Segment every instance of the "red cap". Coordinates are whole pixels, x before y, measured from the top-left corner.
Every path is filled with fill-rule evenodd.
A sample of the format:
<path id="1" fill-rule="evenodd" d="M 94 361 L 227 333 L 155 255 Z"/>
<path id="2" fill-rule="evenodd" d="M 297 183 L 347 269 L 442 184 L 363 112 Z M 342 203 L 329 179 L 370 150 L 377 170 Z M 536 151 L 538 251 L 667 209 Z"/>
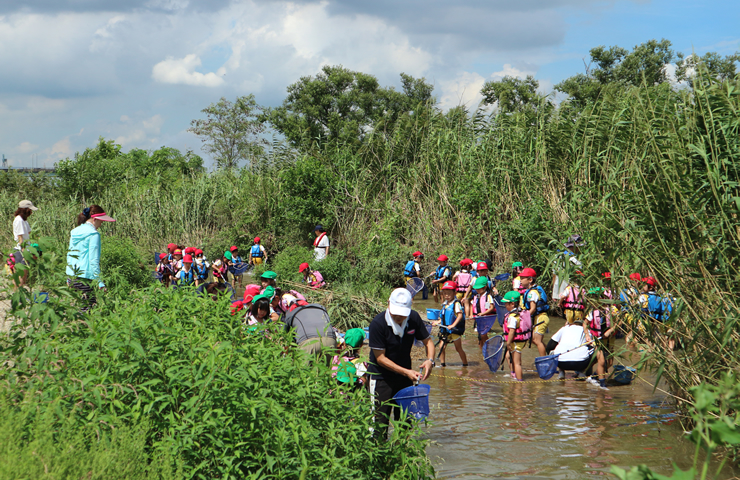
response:
<path id="1" fill-rule="evenodd" d="M 253 284 L 252 284 L 245 286 L 244 297 L 244 302 L 248 302 L 252 301 L 254 297 L 260 293 L 261 287 L 257 285 Z"/>
<path id="2" fill-rule="evenodd" d="M 605 279 L 611 279 L 611 273 L 609 272 L 604 272 L 603 274 L 602 272 L 602 277 Z"/>
<path id="3" fill-rule="evenodd" d="M 457 288 L 457 283 L 453 281 L 446 281 L 441 288 L 443 290 L 456 290 Z"/>
<path id="4" fill-rule="evenodd" d="M 167 245 L 167 249 L 170 251 L 173 250 L 177 248 L 177 245 L 174 243 L 170 243 Z"/>
<path id="5" fill-rule="evenodd" d="M 195 249 L 194 253 L 196 254 L 194 255 L 202 255 L 204 253 L 203 250 L 199 249 Z"/>
<path id="6" fill-rule="evenodd" d="M 468 258 L 464 258 L 464 259 L 460 261 L 460 265 L 463 266 L 467 265 L 471 265 L 473 264 L 473 260 Z"/>
<path id="7" fill-rule="evenodd" d="M 446 255 L 442 254 L 437 259 L 437 261 L 444 262 L 444 261 L 448 261 L 448 257 Z"/>
<path id="8" fill-rule="evenodd" d="M 179 249 L 175 249 L 173 253 L 173 255 L 182 255 L 182 250 Z"/>
<path id="9" fill-rule="evenodd" d="M 186 254 L 183 259 L 183 263 L 193 263 L 192 255 Z"/>
<path id="10" fill-rule="evenodd" d="M 259 237 L 255 237 L 254 239 L 254 243 L 259 243 L 261 240 L 261 238 Z"/>
<path id="11" fill-rule="evenodd" d="M 476 271 L 487 270 L 488 270 L 488 266 L 486 262 L 478 262 L 476 265 Z"/>
<path id="12" fill-rule="evenodd" d="M 230 249 L 231 252 L 233 252 L 239 249 L 238 248 L 237 246 L 232 246 Z"/>
<path id="13" fill-rule="evenodd" d="M 419 257 L 423 255 L 422 252 L 418 251 L 415 252 L 411 255 L 415 258 Z"/>
<path id="14" fill-rule="evenodd" d="M 184 251 L 185 254 L 191 254 L 195 252 L 195 248 L 193 247 L 187 247 Z"/>
<path id="15" fill-rule="evenodd" d="M 651 286 L 656 286 L 657 284 L 657 280 L 653 277 L 646 277 L 641 280 L 645 283 L 646 283 Z"/>
<path id="16" fill-rule="evenodd" d="M 641 279 L 641 275 L 638 273 L 634 273 L 629 275 L 629 279 L 635 281 L 640 281 Z"/>
<path id="17" fill-rule="evenodd" d="M 529 268 L 524 268 L 520 273 L 520 277 L 535 277 L 537 276 L 536 271 L 532 268 L 527 267 Z"/>
<path id="18" fill-rule="evenodd" d="M 160 261 L 161 260 L 165 259 L 165 258 L 169 255 L 165 253 L 161 253 L 159 256 Z"/>
<path id="19" fill-rule="evenodd" d="M 309 268 L 309 264 L 305 262 L 299 265 L 299 272 L 302 273 L 307 269 Z"/>

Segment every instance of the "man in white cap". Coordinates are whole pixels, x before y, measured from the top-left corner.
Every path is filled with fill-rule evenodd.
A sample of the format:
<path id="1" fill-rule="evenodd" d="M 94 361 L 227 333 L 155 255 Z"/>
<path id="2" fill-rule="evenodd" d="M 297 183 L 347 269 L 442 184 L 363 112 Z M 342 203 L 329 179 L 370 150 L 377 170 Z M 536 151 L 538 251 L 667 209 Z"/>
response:
<path id="1" fill-rule="evenodd" d="M 434 356 L 435 348 L 428 331 L 418 312 L 412 310 L 412 296 L 406 288 L 398 288 L 392 292 L 387 309 L 374 317 L 369 328 L 369 345 L 371 349 L 368 370 L 370 380 L 368 384 L 370 393 L 374 398 L 375 421 L 378 425 L 374 432 L 385 439 L 391 413 L 397 421 L 400 416 L 400 409 L 392 400 L 395 394 L 402 389 L 411 385 L 417 380 L 425 380 L 429 375 L 434 364 Z M 422 363 L 423 373 L 413 369 L 410 353 L 415 340 L 423 341 L 428 358 Z"/>

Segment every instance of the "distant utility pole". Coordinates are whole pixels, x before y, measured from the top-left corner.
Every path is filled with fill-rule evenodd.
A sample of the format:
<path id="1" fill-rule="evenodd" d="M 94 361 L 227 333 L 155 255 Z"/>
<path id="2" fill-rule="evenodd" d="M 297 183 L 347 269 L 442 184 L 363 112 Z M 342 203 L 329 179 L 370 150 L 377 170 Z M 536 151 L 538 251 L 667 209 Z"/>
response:
<path id="1" fill-rule="evenodd" d="M 7 169 L 8 165 L 8 161 L 4 154 L 2 156 L 2 167 L 3 169 Z"/>

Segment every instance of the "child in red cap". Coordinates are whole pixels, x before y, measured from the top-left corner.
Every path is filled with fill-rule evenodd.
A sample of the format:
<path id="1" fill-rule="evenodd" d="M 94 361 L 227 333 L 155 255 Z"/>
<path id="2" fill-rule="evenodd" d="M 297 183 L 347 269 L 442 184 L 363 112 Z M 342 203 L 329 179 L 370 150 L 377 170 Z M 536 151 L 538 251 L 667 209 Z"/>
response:
<path id="1" fill-rule="evenodd" d="M 192 256 L 188 254 L 189 255 L 185 255 L 182 261 L 182 269 L 178 271 L 176 275 L 176 279 L 180 285 L 193 285 L 195 281 L 195 271 L 191 268 L 193 261 Z"/>
<path id="2" fill-rule="evenodd" d="M 548 332 L 549 318 L 548 314 L 549 308 L 547 295 L 542 286 L 536 285 L 536 278 L 537 274 L 535 270 L 531 268 L 524 268 L 520 274 L 520 280 L 522 288 L 525 288 L 525 293 L 520 296 L 520 306 L 523 311 L 528 311 L 532 320 L 532 329 L 531 342 L 535 344 L 538 348 L 539 356 L 544 356 L 547 354 L 545 345 L 543 341 L 544 335 Z"/>
<path id="3" fill-rule="evenodd" d="M 303 281 L 307 283 L 312 289 L 316 289 L 323 288 L 326 284 L 323 277 L 320 272 L 311 269 L 308 263 L 305 262 L 299 265 L 299 273 L 303 273 Z"/>
<path id="4" fill-rule="evenodd" d="M 464 301 L 468 292 L 468 288 L 472 283 L 473 277 L 470 272 L 470 268 L 473 262 L 471 259 L 465 258 L 459 262 L 460 264 L 460 270 L 453 275 L 452 279 L 457 285 L 457 289 L 456 296 L 459 301 Z"/>
<path id="5" fill-rule="evenodd" d="M 259 265 L 267 261 L 267 256 L 265 248 L 261 244 L 261 237 L 254 237 L 254 243 L 250 249 L 250 254 L 249 263 L 253 265 Z"/>
<path id="6" fill-rule="evenodd" d="M 437 258 L 438 266 L 435 270 L 427 276 L 435 276 L 432 282 L 432 290 L 435 302 L 440 303 L 440 285 L 450 280 L 451 280 L 452 274 L 450 267 L 448 265 L 448 257 L 443 254 Z"/>
<path id="7" fill-rule="evenodd" d="M 159 261 L 156 268 L 156 272 L 160 275 L 161 283 L 167 287 L 171 286 L 173 273 L 170 263 L 170 258 L 169 254 L 165 253 L 161 253 L 159 256 Z"/>
<path id="8" fill-rule="evenodd" d="M 461 338 L 465 330 L 465 317 L 464 308 L 460 301 L 456 297 L 457 284 L 452 281 L 446 281 L 441 288 L 442 296 L 443 300 L 441 318 L 439 321 L 433 322 L 434 325 L 441 325 L 440 330 L 440 340 L 443 344 L 440 348 L 439 357 L 442 367 L 446 367 L 446 345 L 452 342 L 464 366 L 468 366 L 467 358 L 462 346 Z"/>
<path id="9" fill-rule="evenodd" d="M 237 246 L 231 246 L 230 250 L 232 258 L 231 259 L 231 264 L 236 267 L 240 267 L 244 263 L 242 258 L 239 254 L 239 250 Z M 243 274 L 232 273 L 232 288 L 236 289 L 241 287 L 243 279 Z"/>
<path id="10" fill-rule="evenodd" d="M 411 281 L 412 278 L 416 278 L 420 276 L 421 270 L 419 262 L 423 257 L 422 252 L 417 251 L 412 254 L 413 259 L 407 262 L 404 268 L 403 274 L 406 285 Z"/>

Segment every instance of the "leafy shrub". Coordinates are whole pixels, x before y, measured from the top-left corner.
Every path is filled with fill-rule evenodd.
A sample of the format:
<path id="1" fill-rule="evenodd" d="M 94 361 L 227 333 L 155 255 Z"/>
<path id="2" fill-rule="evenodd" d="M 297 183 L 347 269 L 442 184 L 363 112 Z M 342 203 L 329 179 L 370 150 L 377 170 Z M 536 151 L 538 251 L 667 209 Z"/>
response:
<path id="1" fill-rule="evenodd" d="M 139 251 L 130 239 L 116 236 L 104 236 L 101 240 L 101 277 L 109 290 L 124 293 L 136 288 L 143 288 L 152 285 L 153 253 L 147 257 Z"/>
<path id="2" fill-rule="evenodd" d="M 16 368 L 0 370 L 6 404 L 21 405 L 32 395 L 41 414 L 48 410 L 66 412 L 81 430 L 106 425 L 135 425 L 143 418 L 151 425 L 145 441 L 154 451 L 167 450 L 182 461 L 185 476 L 197 478 L 429 478 L 434 475 L 417 428 L 397 428 L 390 442 L 377 443 L 371 438 L 372 416 L 366 391 L 346 391 L 331 378 L 331 369 L 319 361 L 310 366 L 304 353 L 291 345 L 294 340 L 277 325 L 268 326 L 247 336 L 240 318 L 230 315 L 230 301 L 225 297 L 217 302 L 195 296 L 191 289 L 165 290 L 149 287 L 81 317 L 61 298 L 47 304 L 30 304 L 23 288 L 13 295 L 19 321 L 0 350 L 0 362 L 13 361 Z"/>

